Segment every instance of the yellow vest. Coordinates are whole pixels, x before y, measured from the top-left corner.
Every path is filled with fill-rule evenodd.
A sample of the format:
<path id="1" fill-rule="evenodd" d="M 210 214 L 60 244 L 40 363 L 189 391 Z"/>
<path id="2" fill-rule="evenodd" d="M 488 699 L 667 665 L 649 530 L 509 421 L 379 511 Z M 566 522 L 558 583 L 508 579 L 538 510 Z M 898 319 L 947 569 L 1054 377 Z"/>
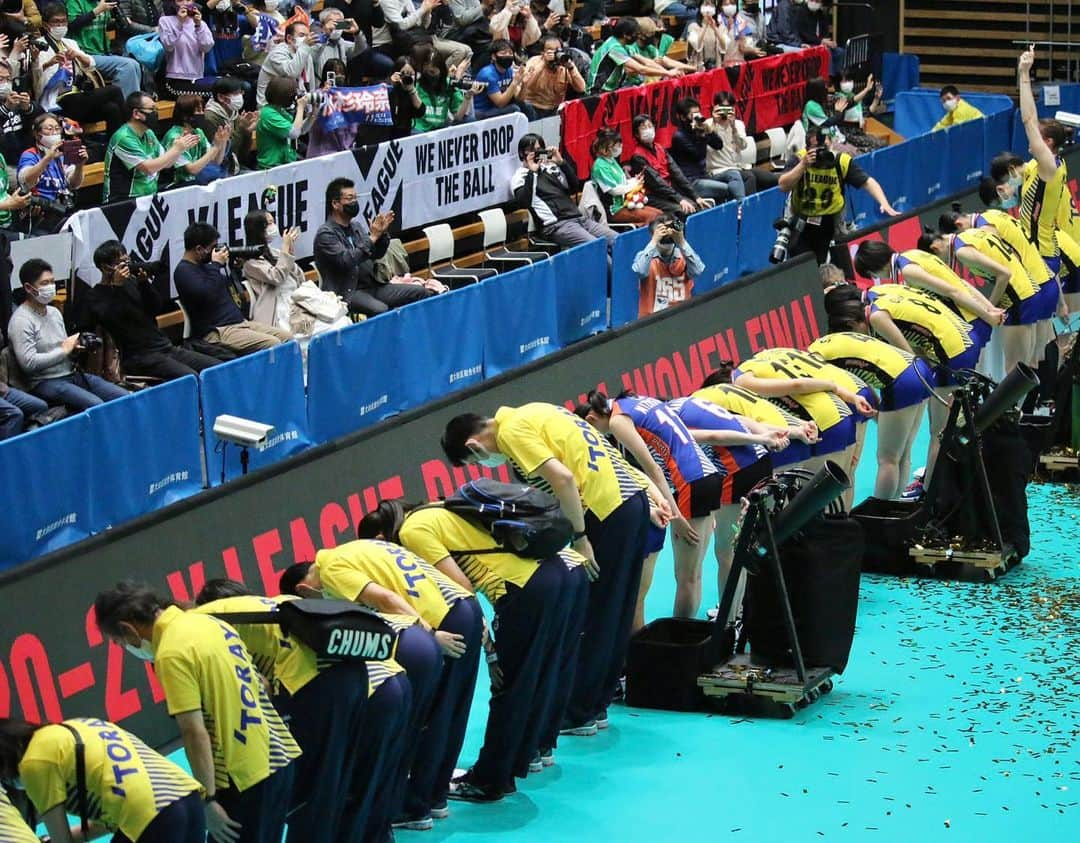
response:
<path id="1" fill-rule="evenodd" d="M 837 161 L 835 165 L 827 168 L 809 165 L 792 194 L 792 209 L 797 215 L 806 217 L 831 215 L 839 213 L 845 206 L 844 183 L 851 161 L 851 156 L 846 153 L 837 153 L 836 157 Z M 798 157 L 803 158 L 806 153 L 801 151 Z"/>

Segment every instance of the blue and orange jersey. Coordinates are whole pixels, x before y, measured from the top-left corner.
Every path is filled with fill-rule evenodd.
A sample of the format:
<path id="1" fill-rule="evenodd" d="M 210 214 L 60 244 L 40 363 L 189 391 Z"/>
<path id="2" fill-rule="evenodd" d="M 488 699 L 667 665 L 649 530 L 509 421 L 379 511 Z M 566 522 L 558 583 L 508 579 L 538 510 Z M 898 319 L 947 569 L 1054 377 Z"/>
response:
<path id="1" fill-rule="evenodd" d="M 668 410 L 678 416 L 687 429 L 722 431 L 749 432 L 738 416 L 720 406 L 704 400 L 691 397 L 676 399 L 667 403 Z M 725 476 L 731 475 L 757 462 L 767 455 L 767 450 L 761 445 L 740 445 L 728 446 L 701 444 L 701 448 Z"/>

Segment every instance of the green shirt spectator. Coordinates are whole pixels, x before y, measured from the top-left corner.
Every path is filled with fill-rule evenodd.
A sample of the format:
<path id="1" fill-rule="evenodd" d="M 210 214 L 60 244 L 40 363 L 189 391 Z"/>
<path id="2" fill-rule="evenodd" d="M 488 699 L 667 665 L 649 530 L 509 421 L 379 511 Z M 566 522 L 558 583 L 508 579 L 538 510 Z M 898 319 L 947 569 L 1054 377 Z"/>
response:
<path id="1" fill-rule="evenodd" d="M 198 139 L 198 143 L 186 151 L 179 157 L 174 165 L 174 183 L 179 185 L 195 181 L 196 176 L 186 170 L 186 165 L 195 163 L 209 151 L 210 144 L 202 129 L 196 128 L 194 132 Z M 163 139 L 164 146 L 169 147 L 184 131 L 184 126 L 174 126 L 167 131 Z"/>
<path id="2" fill-rule="evenodd" d="M 591 172 L 591 177 L 610 200 L 610 215 L 616 215 L 623 207 L 625 203 L 624 195 L 611 192 L 627 181 L 624 170 L 617 160 L 607 157 L 600 157 L 595 160 Z"/>
<path id="3" fill-rule="evenodd" d="M 111 53 L 107 32 L 112 16 L 110 11 L 104 10 L 99 14 L 95 14 L 95 9 L 102 4 L 101 0 L 65 0 L 69 19 L 70 36 L 83 51 L 91 55 L 107 55 Z"/>
<path id="4" fill-rule="evenodd" d="M 10 227 L 12 215 L 9 205 L 12 198 L 9 192 L 9 182 L 8 169 L 5 161 L 2 155 L 0 155 L 0 226 L 5 228 Z"/>
<path id="5" fill-rule="evenodd" d="M 629 46 L 616 35 L 612 35 L 601 45 L 594 55 L 591 62 L 587 81 L 589 90 L 613 91 L 626 84 L 624 66 L 632 57 Z"/>
<path id="6" fill-rule="evenodd" d="M 104 162 L 103 202 L 115 201 L 119 199 L 149 195 L 157 192 L 158 172 L 148 173 L 138 168 L 138 164 L 149 159 L 155 159 L 165 154 L 165 149 L 156 137 L 153 131 L 148 128 L 140 135 L 129 123 L 124 123 L 111 138 L 107 147 Z"/>
<path id="7" fill-rule="evenodd" d="M 415 134 L 442 128 L 450 124 L 453 117 L 463 105 L 465 96 L 464 92 L 455 88 L 435 92 L 429 91 L 425 85 L 421 84 L 416 87 L 418 96 L 425 109 L 423 116 L 413 119 L 412 130 Z"/>
<path id="8" fill-rule="evenodd" d="M 256 132 L 258 165 L 260 169 L 267 169 L 279 165 L 294 162 L 299 158 L 295 145 L 295 139 L 291 135 L 294 124 L 294 116 L 282 107 L 266 104 L 260 111 Z"/>

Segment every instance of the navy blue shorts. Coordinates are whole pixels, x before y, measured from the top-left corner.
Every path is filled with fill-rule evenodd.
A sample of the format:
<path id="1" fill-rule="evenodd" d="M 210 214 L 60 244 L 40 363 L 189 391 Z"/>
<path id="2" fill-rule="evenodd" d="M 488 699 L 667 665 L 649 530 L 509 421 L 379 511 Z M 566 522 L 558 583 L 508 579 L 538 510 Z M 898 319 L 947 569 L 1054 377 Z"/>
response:
<path id="1" fill-rule="evenodd" d="M 663 548 L 665 543 L 667 532 L 666 528 L 658 527 L 650 521 L 648 529 L 645 550 L 645 556 L 660 552 Z"/>
<path id="2" fill-rule="evenodd" d="M 1016 303 L 1007 311 L 1005 324 L 1012 326 L 1033 324 L 1039 321 L 1052 318 L 1056 312 L 1060 287 L 1056 281 L 1051 280 L 1041 286 L 1035 294 L 1027 299 Z"/>
<path id="3" fill-rule="evenodd" d="M 916 358 L 910 366 L 896 378 L 892 384 L 884 388 L 881 393 L 881 412 L 889 412 L 900 410 L 920 403 L 926 400 L 937 381 L 937 376 L 933 366 L 923 358 Z"/>
<path id="4" fill-rule="evenodd" d="M 813 447 L 813 456 L 819 456 L 829 455 L 843 451 L 855 443 L 857 436 L 857 423 L 854 414 L 842 419 L 827 430 L 820 432 L 820 439 Z"/>
<path id="5" fill-rule="evenodd" d="M 873 388 L 867 385 L 859 389 L 856 394 L 862 397 L 874 408 L 879 410 L 879 404 L 878 397 Z M 852 414 L 857 424 L 866 423 L 870 417 L 862 414 L 852 405 L 848 405 L 852 407 Z"/>
<path id="6" fill-rule="evenodd" d="M 989 342 L 993 328 L 990 324 L 981 319 L 977 319 L 970 323 L 971 330 L 971 334 L 975 346 L 980 353 L 982 349 Z M 970 368 L 975 368 L 973 364 Z M 976 364 L 978 359 L 976 355 Z"/>

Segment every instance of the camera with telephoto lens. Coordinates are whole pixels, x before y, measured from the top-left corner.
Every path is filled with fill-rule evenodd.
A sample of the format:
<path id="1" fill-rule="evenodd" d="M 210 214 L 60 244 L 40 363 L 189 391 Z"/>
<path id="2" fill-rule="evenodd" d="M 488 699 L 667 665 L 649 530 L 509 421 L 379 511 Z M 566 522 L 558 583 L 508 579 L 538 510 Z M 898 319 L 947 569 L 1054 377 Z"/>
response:
<path id="1" fill-rule="evenodd" d="M 463 91 L 471 91 L 474 81 L 471 75 L 467 74 L 460 79 L 450 79 L 449 82 L 451 88 Z"/>
<path id="2" fill-rule="evenodd" d="M 685 229 L 685 222 L 682 218 L 674 217 L 667 225 L 672 231 L 681 232 Z"/>
<path id="3" fill-rule="evenodd" d="M 152 281 L 162 271 L 162 261 L 145 261 L 129 256 L 127 263 L 130 277 L 140 280 Z"/>
<path id="4" fill-rule="evenodd" d="M 783 263 L 788 259 L 790 242 L 793 234 L 802 228 L 800 219 L 792 215 L 776 219 L 773 224 L 778 233 L 769 255 L 769 262 L 775 264 Z"/>
<path id="5" fill-rule="evenodd" d="M 74 208 L 74 201 L 68 194 L 60 194 L 57 199 L 53 200 L 38 196 L 34 196 L 30 199 L 29 206 L 30 210 L 37 210 L 43 213 L 53 213 L 65 216 L 71 213 Z"/>
<path id="6" fill-rule="evenodd" d="M 76 343 L 75 350 L 80 354 L 87 354 L 92 353 L 102 348 L 103 344 L 101 337 L 94 333 L 90 332 L 81 332 Z"/>
<path id="7" fill-rule="evenodd" d="M 572 65 L 573 61 L 570 52 L 564 48 L 560 48 L 555 51 L 555 56 L 554 60 L 557 65 L 568 67 Z"/>
<path id="8" fill-rule="evenodd" d="M 229 251 L 229 261 L 236 263 L 241 263 L 268 255 L 269 251 L 267 245 L 255 245 L 232 248 Z"/>

